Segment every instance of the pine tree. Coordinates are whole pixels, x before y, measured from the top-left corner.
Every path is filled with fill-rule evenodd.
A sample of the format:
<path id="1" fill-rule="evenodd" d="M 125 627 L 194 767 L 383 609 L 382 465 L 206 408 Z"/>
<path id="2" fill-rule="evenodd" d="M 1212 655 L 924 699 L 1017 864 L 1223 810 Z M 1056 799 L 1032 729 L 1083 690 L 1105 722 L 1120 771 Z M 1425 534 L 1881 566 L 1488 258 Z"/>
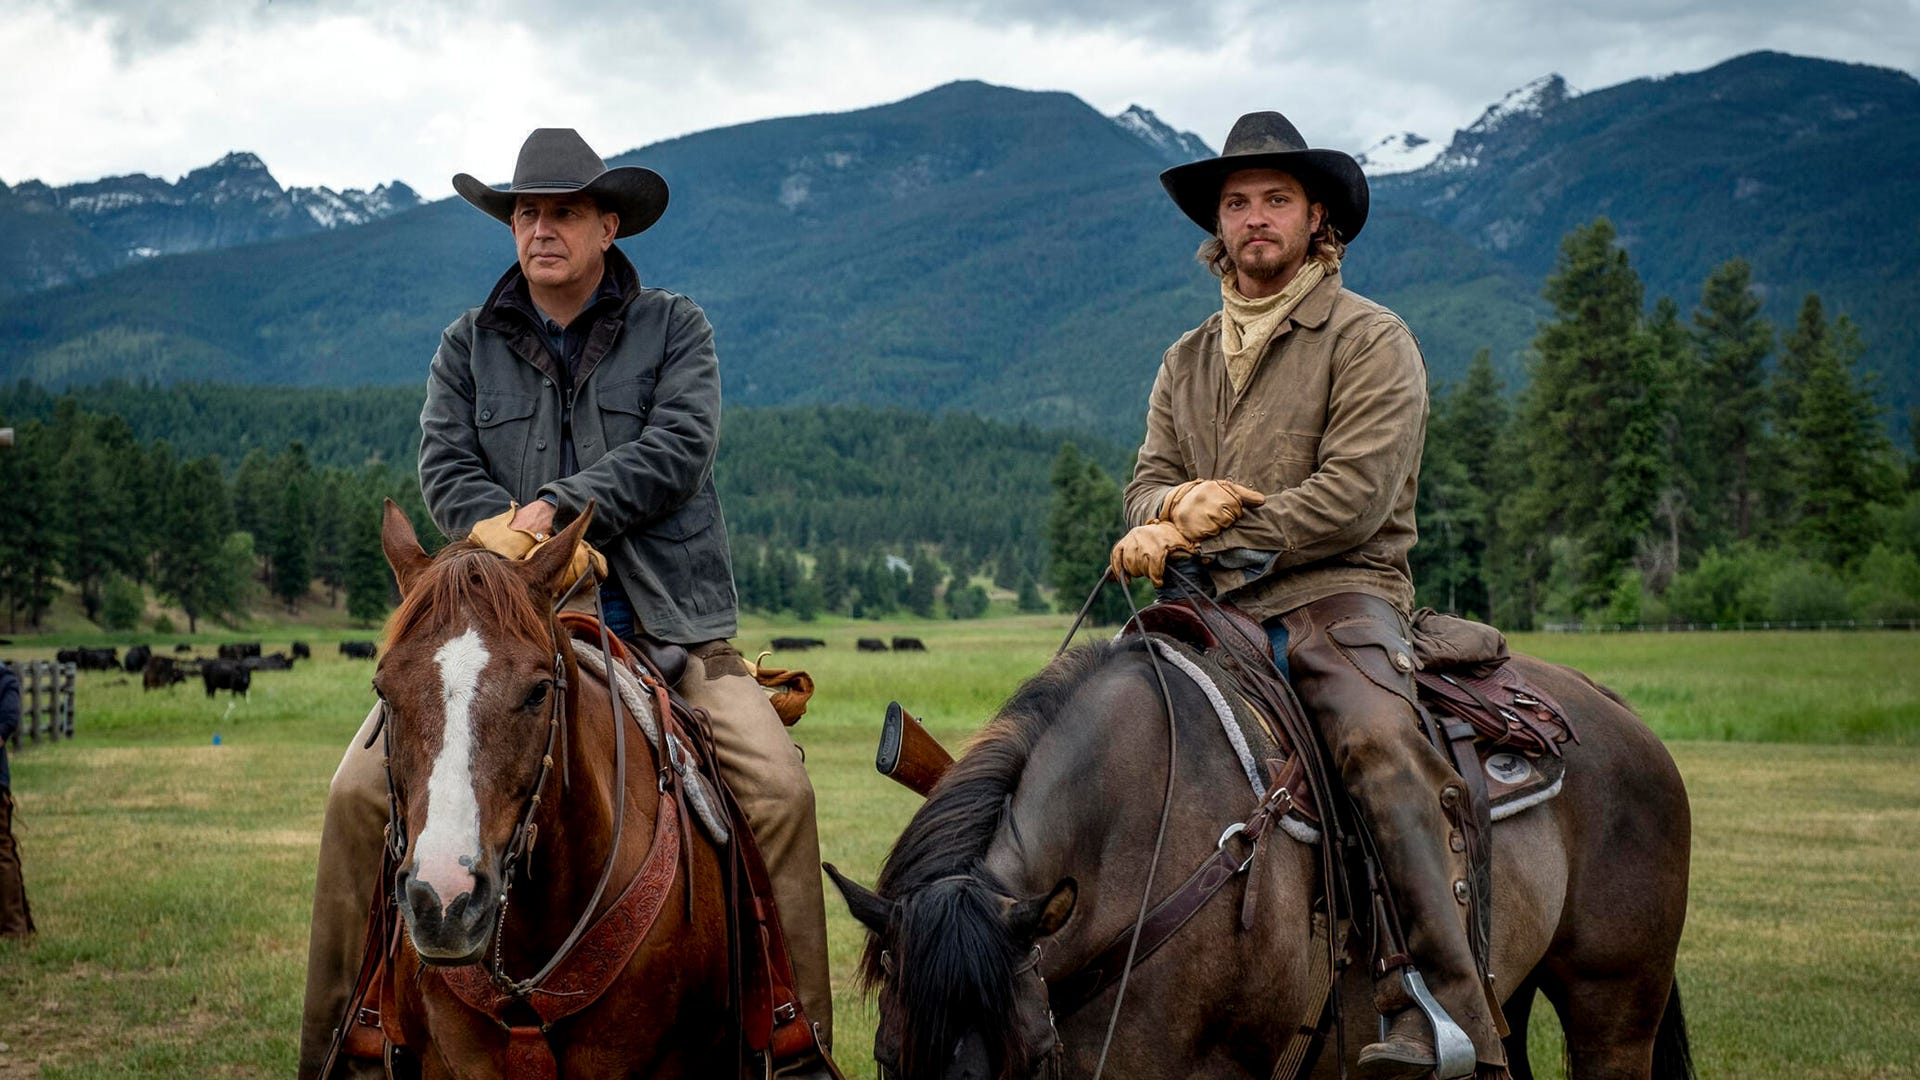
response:
<path id="1" fill-rule="evenodd" d="M 1649 415 L 1658 418 L 1657 444 L 1660 474 L 1652 507 L 1653 527 L 1636 561 L 1643 586 L 1660 594 L 1680 568 L 1687 554 L 1686 539 L 1696 494 L 1687 475 L 1686 417 L 1689 413 L 1688 385 L 1695 373 L 1698 355 L 1680 322 L 1678 306 L 1671 298 L 1661 297 L 1645 330 L 1648 345 Z"/>
<path id="2" fill-rule="evenodd" d="M 812 578 L 818 584 L 822 609 L 832 612 L 841 612 L 846 610 L 850 590 L 845 555 L 838 546 L 829 546 L 816 557 Z"/>
<path id="3" fill-rule="evenodd" d="M 130 470 L 124 447 L 101 440 L 107 426 L 86 417 L 77 417 L 55 470 L 59 509 L 56 538 L 62 575 L 78 589 L 87 619 L 98 619 L 104 584 L 110 573 L 136 561 L 127 553 L 130 545 L 130 496 L 125 478 Z"/>
<path id="4" fill-rule="evenodd" d="M 1123 504 L 1119 485 L 1094 462 L 1084 457 L 1072 443 L 1064 444 L 1054 461 L 1052 484 L 1053 496 L 1048 525 L 1049 579 L 1058 591 L 1056 601 L 1063 611 L 1077 611 L 1087 595 L 1107 570 L 1111 549 L 1124 530 Z M 1129 615 L 1127 601 L 1117 588 L 1104 588 L 1089 617 L 1097 623 L 1119 623 Z"/>
<path id="5" fill-rule="evenodd" d="M 310 513 L 314 534 L 313 574 L 328 588 L 328 607 L 338 606 L 340 593 L 346 586 L 345 565 L 348 548 L 348 489 L 351 482 L 347 473 L 337 468 L 328 468 L 315 478 Z"/>
<path id="6" fill-rule="evenodd" d="M 1023 614 L 1041 613 L 1047 610 L 1047 605 L 1034 579 L 1030 576 L 1026 576 L 1021 579 L 1016 600 L 1016 609 Z"/>
<path id="7" fill-rule="evenodd" d="M 1769 404 L 1765 384 L 1765 361 L 1772 348 L 1773 328 L 1760 316 L 1761 302 L 1752 289 L 1750 268 L 1743 259 L 1732 259 L 1718 267 L 1704 284 L 1701 301 L 1694 314 L 1695 340 L 1699 353 L 1698 382 L 1692 387 L 1685 413 L 1697 426 L 1686 442 L 1685 465 L 1699 487 L 1698 505 L 1703 545 L 1710 546 L 1753 537 L 1766 501 L 1762 484 L 1768 457 Z"/>
<path id="8" fill-rule="evenodd" d="M 1636 562 L 1636 557 L 1656 545 L 1655 524 L 1670 475 L 1668 382 L 1669 348 L 1677 337 L 1677 307 L 1663 297 L 1655 321 L 1633 335 L 1627 377 L 1614 403 L 1620 422 L 1603 491 L 1607 526 L 1592 537 L 1611 571 L 1607 582 L 1610 593 L 1618 583 L 1617 572 Z"/>
<path id="9" fill-rule="evenodd" d="M 1501 445 L 1508 427 L 1510 410 L 1503 386 L 1494 370 L 1489 349 L 1476 350 L 1465 379 L 1453 397 L 1443 420 L 1450 432 L 1453 454 L 1465 468 L 1467 481 L 1479 504 L 1477 531 L 1470 529 L 1460 546 L 1472 562 L 1472 572 L 1462 581 L 1455 610 L 1494 618 L 1498 575 L 1492 562 L 1499 547 L 1500 515 L 1515 488 L 1514 463 L 1503 458 Z"/>
<path id="10" fill-rule="evenodd" d="M 273 460 L 262 449 L 254 448 L 243 457 L 234 475 L 231 487 L 232 512 L 236 529 L 254 536 L 256 551 L 265 556 L 273 536 L 273 528 L 281 506 L 282 485 L 275 473 Z M 262 582 L 271 582 L 272 567 L 269 563 L 256 567 Z"/>
<path id="11" fill-rule="evenodd" d="M 1459 396 L 1444 387 L 1435 390 L 1431 399 L 1432 417 L 1422 458 L 1416 511 L 1421 537 L 1409 556 L 1420 603 L 1450 611 L 1462 611 L 1462 593 L 1472 589 L 1478 578 L 1475 552 L 1469 548 L 1477 542 L 1484 509 L 1483 495 L 1473 487 L 1467 467 L 1460 457 L 1456 430 L 1449 421 Z"/>
<path id="12" fill-rule="evenodd" d="M 911 563 L 910 579 L 904 598 L 904 605 L 912 614 L 924 618 L 931 618 L 934 614 L 937 592 L 940 579 L 940 569 L 930 549 L 921 544 L 915 548 Z"/>
<path id="13" fill-rule="evenodd" d="M 311 475 L 290 475 L 283 489 L 271 537 L 270 560 L 273 568 L 272 585 L 273 594 L 284 603 L 290 613 L 298 611 L 298 600 L 307 593 L 313 574 L 314 531 L 311 519 L 312 510 L 309 501 Z"/>
<path id="14" fill-rule="evenodd" d="M 1787 377 L 1799 384 L 1790 392 L 1797 411 L 1788 418 L 1788 455 L 1797 510 L 1791 534 L 1809 554 L 1833 567 L 1846 566 L 1866 554 L 1877 532 L 1871 510 L 1873 503 L 1893 496 L 1898 482 L 1891 465 L 1892 452 L 1872 390 L 1855 372 L 1862 346 L 1850 320 L 1843 315 L 1828 333 L 1822 325 L 1816 300 L 1803 307 L 1801 326 L 1794 337 L 1803 350 L 1796 355 L 1796 373 Z"/>
<path id="15" fill-rule="evenodd" d="M 169 510 L 165 531 L 169 540 L 158 552 L 155 580 L 159 591 L 181 607 L 189 618 L 189 633 L 196 633 L 199 617 L 223 613 L 229 600 L 240 592 L 230 579 L 248 577 L 252 565 L 237 566 L 223 561 L 232 529 L 230 495 L 218 460 L 210 457 L 184 464 L 178 472 L 168 502 Z"/>
<path id="16" fill-rule="evenodd" d="M 394 581 L 382 547 L 381 536 L 382 510 L 373 483 L 359 499 L 350 500 L 345 525 L 347 544 L 343 562 L 343 574 L 349 618 L 362 625 L 374 623 L 386 614 L 394 587 Z"/>
<path id="17" fill-rule="evenodd" d="M 14 448 L 0 452 L 0 491 L 6 491 L 9 507 L 7 526 L 0 530 L 0 596 L 5 598 L 9 631 L 17 629 L 17 619 L 23 615 L 28 625 L 37 628 L 55 596 L 54 578 L 58 561 L 57 535 L 63 508 L 55 496 L 54 467 L 58 454 L 45 424 L 32 420 L 18 428 Z"/>
<path id="18" fill-rule="evenodd" d="M 1543 325 L 1534 342 L 1533 376 L 1520 411 L 1521 446 L 1532 474 L 1517 500 L 1516 528 L 1539 536 L 1566 540 L 1556 548 L 1569 563 L 1553 572 L 1572 591 L 1560 600 L 1574 613 L 1604 605 L 1631 553 L 1614 540 L 1614 531 L 1634 524 L 1612 518 L 1628 508 L 1610 478 L 1622 455 L 1622 441 L 1642 398 L 1633 376 L 1642 287 L 1624 252 L 1616 246 L 1613 226 L 1604 218 L 1570 233 L 1563 241 L 1559 261 L 1543 292 L 1556 309 L 1556 320 Z M 1547 550 L 1535 550 L 1531 574 L 1538 579 L 1546 569 Z"/>

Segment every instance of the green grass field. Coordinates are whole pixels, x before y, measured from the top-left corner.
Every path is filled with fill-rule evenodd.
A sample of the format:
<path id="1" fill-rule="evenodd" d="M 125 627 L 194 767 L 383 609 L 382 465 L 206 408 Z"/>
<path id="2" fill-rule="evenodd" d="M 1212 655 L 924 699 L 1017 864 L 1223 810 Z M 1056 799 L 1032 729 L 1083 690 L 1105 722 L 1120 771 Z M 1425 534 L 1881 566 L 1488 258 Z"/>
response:
<path id="1" fill-rule="evenodd" d="M 366 706 L 371 664 L 340 659 L 328 645 L 296 672 L 258 674 L 251 699 L 208 701 L 193 684 L 144 695 L 133 677 L 83 674 L 75 742 L 29 747 L 13 759 L 18 833 L 40 935 L 29 944 L 0 943 L 0 1077 L 287 1076 L 293 1065 L 315 847 L 327 778 Z M 1626 694 L 1669 741 L 1691 788 L 1695 825 L 1692 905 L 1680 966 L 1697 1060 L 1703 1077 L 1920 1077 L 1920 774 L 1920 635 L 1781 633 L 1526 637 L 1516 647 L 1580 666 Z M 797 732 L 817 784 L 825 856 L 868 882 L 916 800 L 872 771 L 873 742 L 885 702 L 900 696 L 949 744 L 962 741 L 1012 688 L 1048 658 L 1066 625 L 1059 616 L 952 623 L 821 623 L 798 630 L 832 642 L 804 658 L 821 690 Z M 829 896 L 842 1058 L 851 1075 L 870 1077 L 871 1009 L 849 980 L 860 937 L 835 896 Z M 858 655 L 852 639 L 900 632 L 925 638 L 927 654 Z M 1558 1075 L 1552 1023 L 1536 1023 L 1534 1062 Z M 741 636 L 743 650 L 793 627 L 759 624 Z M 43 654 L 53 642 L 5 649 L 9 658 Z"/>

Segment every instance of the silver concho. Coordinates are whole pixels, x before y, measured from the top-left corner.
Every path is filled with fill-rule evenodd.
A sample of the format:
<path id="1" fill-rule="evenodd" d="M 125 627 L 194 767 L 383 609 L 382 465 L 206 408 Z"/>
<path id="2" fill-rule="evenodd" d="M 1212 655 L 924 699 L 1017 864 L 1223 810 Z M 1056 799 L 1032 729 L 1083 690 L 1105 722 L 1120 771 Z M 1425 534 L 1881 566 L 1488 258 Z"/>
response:
<path id="1" fill-rule="evenodd" d="M 1533 771 L 1528 762 L 1519 755 L 1503 752 L 1490 755 L 1485 760 L 1485 766 L 1488 774 L 1495 780 L 1507 785 L 1518 785 L 1529 779 Z"/>

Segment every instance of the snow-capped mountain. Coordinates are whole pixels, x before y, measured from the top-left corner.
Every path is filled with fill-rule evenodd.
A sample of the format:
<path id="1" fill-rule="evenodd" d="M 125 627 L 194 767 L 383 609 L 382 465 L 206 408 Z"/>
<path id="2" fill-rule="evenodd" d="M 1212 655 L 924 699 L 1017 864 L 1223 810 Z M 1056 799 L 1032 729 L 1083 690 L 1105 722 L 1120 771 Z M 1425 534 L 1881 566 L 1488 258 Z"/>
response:
<path id="1" fill-rule="evenodd" d="M 1384 137 L 1357 156 L 1356 160 L 1369 177 L 1399 174 L 1423 168 L 1438 158 L 1446 149 L 1444 145 L 1413 132 L 1404 132 Z"/>
<path id="2" fill-rule="evenodd" d="M 1411 173 L 1430 168 L 1439 171 L 1457 171 L 1478 166 L 1491 141 L 1510 141 L 1515 129 L 1540 118 L 1580 94 L 1561 75 L 1549 73 L 1507 93 L 1499 101 L 1489 105 L 1471 125 L 1456 131 L 1450 143 L 1441 143 L 1409 131 L 1386 136 L 1355 157 L 1370 178 Z"/>
<path id="3" fill-rule="evenodd" d="M 1457 132 L 1446 150 L 1436 158 L 1432 166 L 1443 171 L 1470 168 L 1479 163 L 1490 142 L 1510 139 L 1515 129 L 1537 121 L 1543 116 L 1579 95 L 1579 91 L 1573 88 L 1559 74 L 1549 74 L 1508 92 L 1501 100 L 1489 106 L 1473 124 Z"/>
<path id="4" fill-rule="evenodd" d="M 1177 131 L 1163 122 L 1150 110 L 1136 104 L 1111 118 L 1116 125 L 1155 148 L 1171 163 L 1183 163 L 1214 155 L 1213 151 L 1195 134 Z"/>
<path id="5" fill-rule="evenodd" d="M 55 187 L 32 179 L 7 190 L 11 212 L 42 219 L 31 223 L 42 234 L 53 228 L 86 243 L 91 257 L 74 262 L 71 276 L 83 277 L 130 261 L 232 246 L 362 224 L 420 205 L 419 195 L 399 180 L 367 191 L 306 187 L 283 188 L 256 155 L 236 151 L 173 182 L 141 173 Z M 41 284 L 58 284 L 72 277 L 57 274 Z"/>

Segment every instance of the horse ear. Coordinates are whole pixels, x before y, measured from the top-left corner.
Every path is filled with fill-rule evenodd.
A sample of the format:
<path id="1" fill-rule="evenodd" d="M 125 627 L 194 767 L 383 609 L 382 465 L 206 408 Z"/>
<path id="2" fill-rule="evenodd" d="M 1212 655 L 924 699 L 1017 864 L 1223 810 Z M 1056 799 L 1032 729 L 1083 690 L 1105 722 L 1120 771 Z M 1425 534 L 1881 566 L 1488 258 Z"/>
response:
<path id="1" fill-rule="evenodd" d="M 596 503 L 590 501 L 584 510 L 564 529 L 529 555 L 527 561 L 529 574 L 535 582 L 544 584 L 554 593 L 560 593 L 574 583 L 569 571 L 575 563 L 575 552 L 593 517 Z"/>
<path id="2" fill-rule="evenodd" d="M 894 905 L 844 875 L 832 864 L 823 862 L 823 868 L 841 893 L 854 917 L 873 934 L 883 933 L 889 921 Z"/>
<path id="3" fill-rule="evenodd" d="M 1008 924 L 1016 939 L 1039 938 L 1052 935 L 1064 925 L 1073 911 L 1077 898 L 1077 884 L 1072 877 L 1063 877 L 1049 893 L 1015 902 L 1008 912 Z"/>
<path id="4" fill-rule="evenodd" d="M 405 595 L 432 560 L 420 545 L 410 519 L 391 498 L 384 500 L 381 538 L 382 546 L 401 593 Z"/>

